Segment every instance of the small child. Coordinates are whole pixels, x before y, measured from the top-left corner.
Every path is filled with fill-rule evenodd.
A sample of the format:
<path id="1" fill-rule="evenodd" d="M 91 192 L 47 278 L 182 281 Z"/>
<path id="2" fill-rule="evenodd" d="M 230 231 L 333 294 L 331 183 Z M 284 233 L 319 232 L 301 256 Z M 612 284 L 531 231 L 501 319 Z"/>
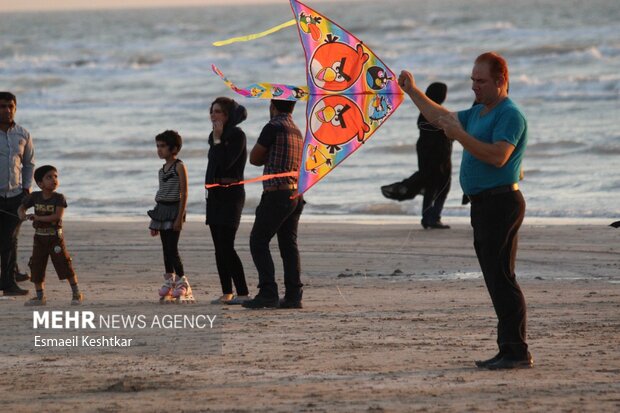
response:
<path id="1" fill-rule="evenodd" d="M 82 304 L 83 296 L 78 287 L 76 275 L 72 266 L 72 261 L 65 246 L 62 227 L 62 218 L 67 204 L 64 196 L 55 191 L 59 184 L 57 168 L 50 165 L 45 165 L 35 169 L 34 178 L 41 191 L 34 192 L 25 198 L 17 211 L 21 220 L 31 220 L 35 229 L 33 251 L 29 264 L 31 271 L 31 281 L 35 284 L 36 296 L 24 303 L 28 306 L 40 306 L 46 304 L 46 297 L 44 291 L 45 273 L 49 255 L 60 280 L 67 279 L 72 289 L 72 305 Z M 34 206 L 34 214 L 26 214 L 26 210 Z"/>
<path id="2" fill-rule="evenodd" d="M 183 265 L 178 250 L 178 244 L 185 217 L 188 189 L 187 170 L 184 163 L 176 157 L 182 146 L 182 138 L 176 131 L 168 130 L 155 137 L 158 157 L 167 161 L 159 171 L 159 188 L 155 197 L 156 205 L 153 210 L 148 211 L 151 221 L 149 227 L 152 236 L 160 235 L 163 250 L 165 270 L 163 286 L 159 289 L 160 303 L 169 302 L 174 300 L 178 303 L 195 301 L 187 278 L 184 274 Z"/>

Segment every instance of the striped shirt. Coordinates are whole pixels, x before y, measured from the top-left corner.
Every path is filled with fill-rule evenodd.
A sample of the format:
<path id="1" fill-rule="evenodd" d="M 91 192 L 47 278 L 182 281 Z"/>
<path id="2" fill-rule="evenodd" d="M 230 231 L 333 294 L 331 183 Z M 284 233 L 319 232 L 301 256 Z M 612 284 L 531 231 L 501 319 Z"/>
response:
<path id="1" fill-rule="evenodd" d="M 165 165 L 159 170 L 159 187 L 155 199 L 156 202 L 176 202 L 180 200 L 180 179 L 177 170 L 177 163 L 183 163 L 178 158 L 168 169 L 166 172 Z"/>
<path id="2" fill-rule="evenodd" d="M 271 119 L 269 123 L 264 127 L 257 141 L 258 144 L 268 149 L 267 157 L 264 168 L 263 175 L 267 175 L 288 172 L 298 171 L 301 163 L 303 143 L 303 136 L 300 130 L 294 123 L 291 114 L 279 114 Z M 280 178 L 275 178 L 263 181 L 263 188 L 277 187 L 277 186 L 297 183 L 297 177 L 284 177 Z"/>

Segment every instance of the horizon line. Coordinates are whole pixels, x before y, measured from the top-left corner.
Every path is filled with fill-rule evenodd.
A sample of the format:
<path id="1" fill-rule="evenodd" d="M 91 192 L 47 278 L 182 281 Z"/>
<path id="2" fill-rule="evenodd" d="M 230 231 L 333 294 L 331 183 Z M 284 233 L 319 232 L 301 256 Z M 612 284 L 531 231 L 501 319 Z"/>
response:
<path id="1" fill-rule="evenodd" d="M 289 0 L 182 0 L 178 2 L 171 0 L 116 0 L 119 2 L 112 2 L 109 0 L 97 0 L 87 2 L 88 4 L 73 4 L 77 1 L 70 0 L 65 4 L 58 5 L 58 3 L 50 5 L 49 1 L 39 5 L 26 2 L 22 2 L 16 5 L 10 0 L 0 0 L 0 14 L 21 13 L 37 13 L 83 11 L 133 10 L 154 9 L 189 8 L 202 8 L 210 6 L 232 6 L 255 5 L 270 5 L 282 3 L 289 3 Z M 333 3 L 341 0 L 307 0 L 311 3 Z M 344 0 L 344 2 L 363 2 L 372 0 Z M 78 0 L 79 3 L 85 3 L 83 2 Z"/>

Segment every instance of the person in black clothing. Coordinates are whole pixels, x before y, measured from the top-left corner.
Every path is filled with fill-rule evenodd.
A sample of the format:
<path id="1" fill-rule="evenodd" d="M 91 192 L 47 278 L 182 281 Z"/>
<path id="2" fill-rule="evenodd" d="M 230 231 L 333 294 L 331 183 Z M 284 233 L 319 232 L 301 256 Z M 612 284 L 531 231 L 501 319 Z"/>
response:
<path id="1" fill-rule="evenodd" d="M 213 129 L 208 138 L 209 147 L 208 162 L 205 178 L 205 184 L 217 184 L 222 185 L 207 189 L 206 210 L 206 223 L 210 228 L 215 250 L 216 263 L 223 295 L 211 302 L 215 304 L 240 304 L 250 299 L 242 263 L 235 249 L 234 244 L 245 200 L 245 190 L 243 184 L 236 184 L 244 179 L 244 171 L 247 158 L 246 136 L 242 129 L 237 126 L 247 118 L 247 110 L 230 98 L 218 97 L 211 105 L 210 113 Z M 233 296 L 233 282 L 238 295 Z"/>
<path id="2" fill-rule="evenodd" d="M 21 223 L 17 215 L 17 210 L 23 200 L 30 192 L 32 182 L 34 166 L 34 151 L 33 140 L 29 132 L 14 121 L 17 105 L 15 95 L 10 92 L 0 92 L 0 141 L 2 145 L 0 149 L 0 259 L 1 263 L 0 288 L 5 296 L 12 296 L 27 295 L 29 291 L 19 287 L 16 283 L 29 279 L 28 275 L 20 273 L 17 267 L 17 248 L 18 236 Z"/>
<path id="3" fill-rule="evenodd" d="M 442 130 L 436 128 L 420 113 L 417 123 L 420 133 L 416 146 L 419 170 L 405 180 L 381 187 L 382 194 L 387 198 L 401 201 L 415 198 L 420 193 L 424 193 L 421 225 L 426 229 L 446 229 L 450 227 L 441 223 L 441 213 L 450 188 L 452 167 L 451 162 L 452 142 L 447 138 Z M 427 87 L 426 94 L 430 99 L 439 104 L 444 102 L 447 92 L 447 87 L 444 83 L 436 82 Z"/>

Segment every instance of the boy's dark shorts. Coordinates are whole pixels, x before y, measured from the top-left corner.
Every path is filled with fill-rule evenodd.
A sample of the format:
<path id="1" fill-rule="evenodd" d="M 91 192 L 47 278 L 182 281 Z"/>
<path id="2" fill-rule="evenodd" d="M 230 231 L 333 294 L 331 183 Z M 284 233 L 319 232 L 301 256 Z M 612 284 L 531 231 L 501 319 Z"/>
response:
<path id="1" fill-rule="evenodd" d="M 54 235 L 39 235 L 35 234 L 34 239 L 33 252 L 29 262 L 29 266 L 31 270 L 31 281 L 34 283 L 40 283 L 45 281 L 45 275 L 48 259 L 50 257 L 59 279 L 62 280 L 74 277 L 75 273 L 72 264 L 72 260 L 65 246 L 64 240 L 62 236 Z"/>

